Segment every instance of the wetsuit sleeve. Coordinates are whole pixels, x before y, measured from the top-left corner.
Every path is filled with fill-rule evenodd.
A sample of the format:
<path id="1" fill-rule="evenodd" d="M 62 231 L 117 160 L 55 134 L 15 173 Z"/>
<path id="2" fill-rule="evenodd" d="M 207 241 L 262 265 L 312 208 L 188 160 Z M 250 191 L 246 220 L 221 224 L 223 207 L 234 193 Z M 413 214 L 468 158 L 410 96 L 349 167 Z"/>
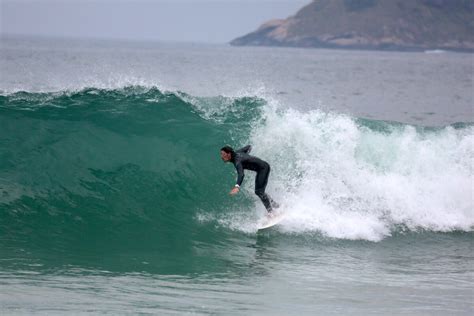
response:
<path id="1" fill-rule="evenodd" d="M 236 164 L 235 167 L 237 171 L 237 175 L 238 175 L 236 184 L 240 186 L 241 185 L 244 178 L 244 173 L 242 164 L 240 162 Z"/>
<path id="2" fill-rule="evenodd" d="M 241 148 L 236 151 L 237 152 L 242 152 L 247 154 L 250 153 L 251 149 L 252 149 L 251 145 L 247 145 L 247 146 Z"/>

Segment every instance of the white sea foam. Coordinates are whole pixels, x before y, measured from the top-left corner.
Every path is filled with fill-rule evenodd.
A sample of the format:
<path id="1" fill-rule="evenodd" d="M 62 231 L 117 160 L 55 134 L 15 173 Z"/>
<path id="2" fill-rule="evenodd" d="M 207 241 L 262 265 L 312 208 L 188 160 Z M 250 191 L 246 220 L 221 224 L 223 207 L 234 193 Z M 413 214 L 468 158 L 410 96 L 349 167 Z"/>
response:
<path id="1" fill-rule="evenodd" d="M 474 160 L 474 128 L 455 129 L 451 127 L 430 131 L 420 131 L 411 126 L 394 126 L 383 132 L 369 129 L 348 116 L 313 111 L 304 113 L 289 109 L 280 112 L 270 101 L 264 120 L 256 126 L 250 138 L 254 148 L 253 154 L 270 162 L 272 171 L 267 191 L 279 201 L 288 215 L 279 229 L 288 232 L 318 232 L 329 237 L 378 241 L 389 235 L 398 227 L 414 230 L 427 230 L 444 232 L 456 230 L 470 231 L 474 228 L 473 177 L 472 167 Z"/>

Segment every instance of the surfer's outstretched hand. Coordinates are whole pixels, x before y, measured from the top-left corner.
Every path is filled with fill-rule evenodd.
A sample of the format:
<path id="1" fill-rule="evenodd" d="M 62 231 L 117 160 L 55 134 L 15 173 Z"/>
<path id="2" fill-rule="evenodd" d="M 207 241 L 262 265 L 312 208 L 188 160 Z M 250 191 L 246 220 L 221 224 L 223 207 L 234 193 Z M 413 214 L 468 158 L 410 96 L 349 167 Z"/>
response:
<path id="1" fill-rule="evenodd" d="M 229 194 L 231 195 L 235 195 L 236 194 L 239 192 L 239 188 L 238 187 L 234 187 L 230 192 Z"/>

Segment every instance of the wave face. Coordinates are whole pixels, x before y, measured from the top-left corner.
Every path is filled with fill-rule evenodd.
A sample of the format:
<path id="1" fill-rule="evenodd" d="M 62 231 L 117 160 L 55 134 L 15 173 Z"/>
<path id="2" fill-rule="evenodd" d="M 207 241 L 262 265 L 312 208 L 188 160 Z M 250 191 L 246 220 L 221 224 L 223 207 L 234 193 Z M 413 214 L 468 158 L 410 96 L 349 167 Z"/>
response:
<path id="1" fill-rule="evenodd" d="M 253 175 L 248 171 L 242 194 L 230 199 L 227 193 L 235 181 L 233 166 L 222 164 L 218 149 L 227 143 L 237 147 L 252 143 L 254 154 L 268 161 L 273 166 L 267 190 L 289 215 L 278 229 L 283 233 L 300 234 L 319 234 L 326 237 L 378 241 L 398 231 L 472 231 L 474 225 L 472 171 L 474 156 L 474 132 L 472 124 L 458 124 L 441 128 L 421 128 L 395 123 L 362 119 L 319 111 L 302 112 L 282 108 L 273 100 L 256 96 L 226 97 L 197 97 L 178 92 L 165 92 L 155 88 L 133 86 L 112 90 L 91 88 L 73 92 L 43 93 L 18 92 L 0 97 L 0 228 L 3 233 L 0 242 L 4 248 L 25 245 L 63 249 L 140 247 L 146 244 L 157 244 L 170 251 L 190 246 L 190 240 L 218 240 L 223 231 L 256 232 L 255 220 L 265 211 L 253 193 Z"/>

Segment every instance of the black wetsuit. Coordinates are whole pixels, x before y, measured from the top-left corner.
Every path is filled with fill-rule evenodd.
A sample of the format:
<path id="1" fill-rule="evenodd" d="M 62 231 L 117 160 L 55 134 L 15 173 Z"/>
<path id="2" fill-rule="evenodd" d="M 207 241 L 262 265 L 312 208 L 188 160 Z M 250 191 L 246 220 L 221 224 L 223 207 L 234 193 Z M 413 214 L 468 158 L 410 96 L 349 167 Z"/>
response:
<path id="1" fill-rule="evenodd" d="M 272 211 L 274 207 L 278 207 L 278 204 L 274 201 L 273 201 L 269 195 L 265 193 L 265 188 L 266 188 L 270 171 L 270 165 L 266 162 L 256 157 L 249 155 L 252 146 L 248 145 L 234 152 L 232 155 L 231 161 L 234 165 L 237 171 L 238 176 L 236 185 L 240 186 L 244 178 L 244 169 L 251 170 L 257 172 L 255 180 L 255 194 L 260 198 L 268 212 Z"/>

